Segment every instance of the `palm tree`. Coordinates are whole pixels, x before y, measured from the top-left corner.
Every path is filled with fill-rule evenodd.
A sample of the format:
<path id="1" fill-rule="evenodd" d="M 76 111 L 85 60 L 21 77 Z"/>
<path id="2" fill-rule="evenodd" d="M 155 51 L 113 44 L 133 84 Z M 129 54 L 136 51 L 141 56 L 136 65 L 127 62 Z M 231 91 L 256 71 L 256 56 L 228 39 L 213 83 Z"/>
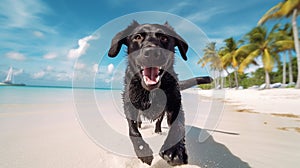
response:
<path id="1" fill-rule="evenodd" d="M 202 65 L 200 66 L 204 67 L 206 64 L 210 64 L 210 68 L 215 74 L 215 78 L 219 77 L 218 78 L 218 80 L 214 80 L 215 82 L 215 87 L 217 88 L 220 84 L 219 80 L 221 79 L 221 73 L 223 69 L 222 67 L 222 63 L 217 50 L 216 47 L 216 43 L 214 42 L 210 42 L 212 43 L 208 43 L 206 47 L 203 51 L 204 51 L 204 55 L 203 56 L 197 63 Z"/>
<path id="2" fill-rule="evenodd" d="M 245 37 L 248 43 L 248 44 L 242 46 L 237 50 L 236 55 L 243 53 L 247 53 L 247 57 L 242 61 L 239 67 L 238 72 L 242 73 L 246 67 L 252 63 L 255 59 L 261 56 L 263 65 L 265 71 L 265 75 L 266 89 L 270 88 L 270 77 L 269 73 L 272 71 L 276 57 L 278 57 L 277 53 L 272 49 L 276 48 L 274 47 L 275 43 L 274 32 L 277 28 L 276 24 L 269 33 L 265 27 L 259 26 L 254 28 L 248 33 L 247 33 Z"/>
<path id="3" fill-rule="evenodd" d="M 300 47 L 298 33 L 297 21 L 297 17 L 299 13 L 300 7 L 300 0 L 286 0 L 283 2 L 281 2 L 276 5 L 273 7 L 268 11 L 264 15 L 259 21 L 258 24 L 260 25 L 266 22 L 267 20 L 272 19 L 276 19 L 284 17 L 288 17 L 292 16 L 292 24 L 294 40 L 295 49 L 297 56 L 297 61 L 298 67 L 300 66 Z M 300 67 L 298 70 L 297 82 L 295 88 L 300 89 Z"/>
<path id="4" fill-rule="evenodd" d="M 237 70 L 240 63 L 241 62 L 239 58 L 240 55 L 237 55 L 236 52 L 238 50 L 238 46 L 241 42 L 242 41 L 237 42 L 231 37 L 224 40 L 225 44 L 225 46 L 220 49 L 219 55 L 221 56 L 221 60 L 223 67 L 227 72 L 228 74 L 227 67 L 232 67 L 234 71 L 235 84 L 236 88 L 236 90 L 239 86 L 238 78 L 238 74 Z"/>
<path id="5" fill-rule="evenodd" d="M 278 33 L 277 31 L 275 46 L 276 46 L 276 52 L 288 52 L 289 58 L 289 82 L 290 84 L 293 83 L 292 64 L 292 59 L 291 50 L 294 50 L 294 43 L 292 33 L 292 29 L 290 24 L 288 22 L 282 29 L 278 29 Z M 285 85 L 286 81 L 286 55 L 283 55 L 283 82 Z"/>

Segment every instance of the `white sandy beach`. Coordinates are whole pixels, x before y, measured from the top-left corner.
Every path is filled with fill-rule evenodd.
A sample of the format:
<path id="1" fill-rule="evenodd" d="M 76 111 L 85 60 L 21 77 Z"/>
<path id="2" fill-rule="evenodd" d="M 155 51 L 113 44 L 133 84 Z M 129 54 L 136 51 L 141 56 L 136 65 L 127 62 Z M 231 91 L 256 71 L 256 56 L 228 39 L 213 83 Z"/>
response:
<path id="1" fill-rule="evenodd" d="M 278 89 L 267 89 L 263 90 L 249 89 L 239 90 L 229 89 L 231 90 L 226 89 L 224 93 L 225 97 L 225 101 L 229 104 L 238 106 L 237 109 L 270 114 L 270 113 L 283 114 L 291 114 L 300 115 L 300 110 L 297 110 L 300 106 L 299 102 L 300 98 L 300 90 L 291 88 L 287 89 L 280 88 Z M 203 96 L 210 97 L 217 91 L 209 90 L 202 90 L 198 93 Z"/>
<path id="2" fill-rule="evenodd" d="M 151 166 L 142 163 L 136 158 L 131 155 L 132 146 L 121 146 L 129 142 L 127 138 L 127 125 L 122 113 L 122 109 L 120 97 L 120 91 L 96 91 L 95 97 L 100 113 L 110 128 L 126 139 L 121 140 L 108 138 L 111 134 L 102 130 L 95 116 L 91 112 L 93 108 L 89 105 L 94 103 L 86 98 L 86 92 L 75 92 L 75 103 L 73 99 L 72 90 L 64 89 L 56 89 L 44 91 L 31 89 L 8 97 L 9 91 L 1 89 L 0 102 L 0 167 L 6 168 L 43 167 L 67 168 L 122 167 L 145 167 L 164 168 L 170 166 L 155 153 L 159 147 L 155 142 L 153 148 L 155 155 Z M 259 91 L 255 90 L 225 90 L 225 100 L 218 104 L 210 97 L 211 91 L 189 89 L 183 93 L 183 108 L 186 114 L 186 123 L 187 127 L 186 144 L 189 156 L 189 165 L 179 167 L 222 167 L 226 168 L 239 167 L 254 167 L 261 168 L 268 167 L 277 168 L 284 167 L 295 168 L 300 165 L 300 120 L 297 102 L 300 102 L 300 90 L 290 89 L 279 89 Z M 168 131 L 165 123 L 163 123 L 163 135 L 154 134 L 154 124 L 145 120 L 141 131 L 145 138 L 151 141 L 153 137 L 163 141 Z M 101 146 L 99 139 L 109 139 L 105 142 L 117 145 L 110 147 L 106 144 Z M 37 92 L 28 97 L 29 92 Z M 216 104 L 221 108 L 212 108 Z M 122 155 L 123 150 L 128 153 Z M 217 111 L 224 108 L 223 112 Z"/>

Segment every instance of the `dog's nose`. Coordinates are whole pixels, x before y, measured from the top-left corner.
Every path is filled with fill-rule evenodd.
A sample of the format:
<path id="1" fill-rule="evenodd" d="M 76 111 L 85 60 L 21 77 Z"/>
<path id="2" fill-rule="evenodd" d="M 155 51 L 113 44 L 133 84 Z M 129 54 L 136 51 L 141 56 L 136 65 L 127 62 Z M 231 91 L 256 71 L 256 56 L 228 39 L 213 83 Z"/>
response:
<path id="1" fill-rule="evenodd" d="M 143 55 L 146 57 L 154 57 L 152 58 L 156 57 L 156 58 L 161 56 L 161 52 L 162 52 L 160 48 L 156 48 L 155 46 L 153 47 L 148 47 L 143 49 Z"/>
<path id="2" fill-rule="evenodd" d="M 145 67 L 159 67 L 165 65 L 167 61 L 168 56 L 170 52 L 169 52 L 166 50 L 159 47 L 146 47 L 139 50 L 141 51 L 139 56 L 136 57 L 137 64 L 141 65 Z"/>

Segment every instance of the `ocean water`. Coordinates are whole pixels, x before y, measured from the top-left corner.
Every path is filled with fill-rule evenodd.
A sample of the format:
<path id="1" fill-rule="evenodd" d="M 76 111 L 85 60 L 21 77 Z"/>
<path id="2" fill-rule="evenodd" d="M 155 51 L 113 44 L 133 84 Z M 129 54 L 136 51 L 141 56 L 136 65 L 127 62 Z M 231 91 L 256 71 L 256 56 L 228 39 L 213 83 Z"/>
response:
<path id="1" fill-rule="evenodd" d="M 24 112 L 28 111 L 26 107 L 31 107 L 30 111 L 40 110 L 44 109 L 38 109 L 42 106 L 48 105 L 48 107 L 53 109 L 60 107 L 56 105 L 68 105 L 69 107 L 74 105 L 74 94 L 74 90 L 77 90 L 75 92 L 84 92 L 88 93 L 92 92 L 93 94 L 104 95 L 101 93 L 108 92 L 107 89 L 78 89 L 59 87 L 39 87 L 33 86 L 35 87 L 27 86 L 0 86 L 0 113 L 9 112 L 16 112 L 13 110 L 19 110 L 24 109 Z M 96 97 L 101 97 L 100 95 Z"/>
<path id="2" fill-rule="evenodd" d="M 52 88 L 40 87 L 36 87 L 16 86 L 18 87 L 10 86 L 4 86 L 0 87 L 0 105 L 7 104 L 29 104 L 36 103 L 36 104 L 53 102 L 54 103 L 60 103 L 68 101 L 72 98 L 72 90 L 68 88 Z"/>
<path id="3" fill-rule="evenodd" d="M 0 86 L 0 104 L 19 104 L 38 103 L 36 104 L 43 103 L 60 103 L 72 101 L 73 97 L 74 90 L 91 91 L 95 92 L 96 93 L 101 94 L 101 92 L 109 91 L 109 89 L 76 89 L 69 87 L 48 87 L 28 86 Z"/>

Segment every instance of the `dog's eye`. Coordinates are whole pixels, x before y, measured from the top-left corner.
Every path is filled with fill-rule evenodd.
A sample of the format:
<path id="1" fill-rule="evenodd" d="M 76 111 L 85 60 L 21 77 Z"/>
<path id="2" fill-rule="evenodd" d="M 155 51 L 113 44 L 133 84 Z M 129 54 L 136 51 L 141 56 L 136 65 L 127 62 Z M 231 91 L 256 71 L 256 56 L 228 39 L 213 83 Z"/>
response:
<path id="1" fill-rule="evenodd" d="M 163 34 L 160 38 L 161 41 L 164 42 L 168 42 L 168 37 L 164 35 Z"/>
<path id="2" fill-rule="evenodd" d="M 133 39 L 137 41 L 139 41 L 143 40 L 143 36 L 141 34 L 138 34 L 134 35 Z"/>

